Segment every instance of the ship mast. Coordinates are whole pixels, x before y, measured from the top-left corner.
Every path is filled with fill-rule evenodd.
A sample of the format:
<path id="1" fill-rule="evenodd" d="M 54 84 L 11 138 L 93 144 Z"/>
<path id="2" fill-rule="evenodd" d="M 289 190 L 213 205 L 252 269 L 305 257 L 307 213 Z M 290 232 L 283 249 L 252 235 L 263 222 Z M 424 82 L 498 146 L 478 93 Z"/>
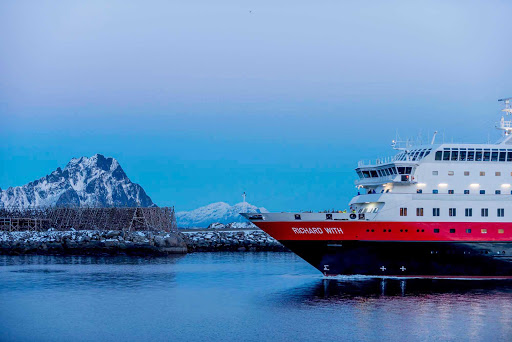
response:
<path id="1" fill-rule="evenodd" d="M 512 115 L 512 108 L 511 103 L 512 97 L 508 97 L 510 98 L 505 98 L 497 100 L 500 102 L 504 102 L 504 107 L 502 110 L 505 114 L 502 116 L 500 121 L 496 126 L 496 128 L 503 131 L 503 137 L 497 142 L 500 143 L 504 143 L 511 139 L 512 137 L 512 120 L 506 120 L 505 119 L 506 116 L 508 118 L 509 115 Z"/>

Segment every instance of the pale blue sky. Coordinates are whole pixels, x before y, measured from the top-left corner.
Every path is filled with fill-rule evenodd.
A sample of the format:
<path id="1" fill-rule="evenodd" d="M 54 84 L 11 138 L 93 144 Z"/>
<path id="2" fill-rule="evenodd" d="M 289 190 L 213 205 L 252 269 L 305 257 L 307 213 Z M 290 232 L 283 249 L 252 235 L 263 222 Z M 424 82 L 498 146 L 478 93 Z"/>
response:
<path id="1" fill-rule="evenodd" d="M 239 202 L 245 190 L 250 202 L 274 210 L 344 208 L 354 191 L 356 161 L 393 154 L 389 144 L 397 129 L 404 136 L 426 135 L 436 130 L 445 131 L 446 139 L 480 142 L 499 137 L 492 127 L 499 118 L 498 97 L 512 96 L 512 74 L 510 28 L 512 5 L 509 1 L 225 1 L 5 1 L 0 3 L 0 188 L 21 185 L 43 176 L 75 157 L 100 153 L 117 158 L 131 179 L 142 185 L 156 203 L 188 210 L 215 201 Z"/>

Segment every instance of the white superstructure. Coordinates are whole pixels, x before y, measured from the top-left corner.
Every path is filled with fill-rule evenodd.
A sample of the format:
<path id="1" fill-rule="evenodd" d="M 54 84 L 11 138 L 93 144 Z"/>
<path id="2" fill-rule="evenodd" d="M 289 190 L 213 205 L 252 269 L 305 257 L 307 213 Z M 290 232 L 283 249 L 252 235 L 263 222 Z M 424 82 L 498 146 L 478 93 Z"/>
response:
<path id="1" fill-rule="evenodd" d="M 461 144 L 445 143 L 402 148 L 397 155 L 386 160 L 378 160 L 373 163 L 360 163 L 356 169 L 359 179 L 355 182 L 359 189 L 360 195 L 354 197 L 350 203 L 351 207 L 358 214 L 358 219 L 384 221 L 408 221 L 507 222 L 512 218 L 512 141 L 512 121 L 502 118 L 496 127 L 503 131 L 503 136 L 496 144 Z M 511 98 L 500 100 L 505 102 L 504 112 L 507 116 L 512 114 L 510 103 Z"/>

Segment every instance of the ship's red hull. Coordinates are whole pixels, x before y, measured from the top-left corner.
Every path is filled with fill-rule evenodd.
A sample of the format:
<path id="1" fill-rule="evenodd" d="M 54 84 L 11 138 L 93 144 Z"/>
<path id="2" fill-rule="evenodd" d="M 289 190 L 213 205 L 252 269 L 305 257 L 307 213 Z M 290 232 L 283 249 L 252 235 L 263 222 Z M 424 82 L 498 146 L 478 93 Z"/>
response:
<path id="1" fill-rule="evenodd" d="M 491 241 L 512 242 L 512 223 L 506 222 L 392 222 L 364 221 L 328 221 L 316 222 L 304 221 L 276 222 L 262 221 L 253 223 L 273 237 L 278 240 L 311 240 L 315 241 L 322 240 L 359 240 L 382 241 L 458 241 L 462 242 Z"/>
<path id="2" fill-rule="evenodd" d="M 482 222 L 464 223 L 442 222 L 370 222 L 366 221 L 346 222 L 270 222 L 254 222 L 258 226 L 326 275 L 350 275 L 357 274 L 375 276 L 485 278 L 512 278 L 512 242 L 510 236 L 512 223 L 486 223 Z"/>

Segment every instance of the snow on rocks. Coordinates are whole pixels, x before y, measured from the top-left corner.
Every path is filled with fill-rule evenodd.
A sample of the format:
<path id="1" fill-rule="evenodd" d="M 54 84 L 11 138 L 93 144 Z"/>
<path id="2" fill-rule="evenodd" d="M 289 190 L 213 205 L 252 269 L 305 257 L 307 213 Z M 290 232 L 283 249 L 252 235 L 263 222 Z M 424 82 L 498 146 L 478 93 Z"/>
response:
<path id="1" fill-rule="evenodd" d="M 8 232 L 0 230 L 0 254 L 24 254 L 28 253 L 45 254 L 119 254 L 156 255 L 182 253 L 187 253 L 187 246 L 181 233 L 165 232 L 149 232 L 98 231 L 94 230 L 72 231 L 49 231 L 43 232 L 21 231 Z"/>
<path id="2" fill-rule="evenodd" d="M 288 251 L 285 247 L 277 241 L 261 230 L 241 231 L 223 231 L 201 230 L 195 231 L 183 231 L 189 252 L 227 251 Z"/>

